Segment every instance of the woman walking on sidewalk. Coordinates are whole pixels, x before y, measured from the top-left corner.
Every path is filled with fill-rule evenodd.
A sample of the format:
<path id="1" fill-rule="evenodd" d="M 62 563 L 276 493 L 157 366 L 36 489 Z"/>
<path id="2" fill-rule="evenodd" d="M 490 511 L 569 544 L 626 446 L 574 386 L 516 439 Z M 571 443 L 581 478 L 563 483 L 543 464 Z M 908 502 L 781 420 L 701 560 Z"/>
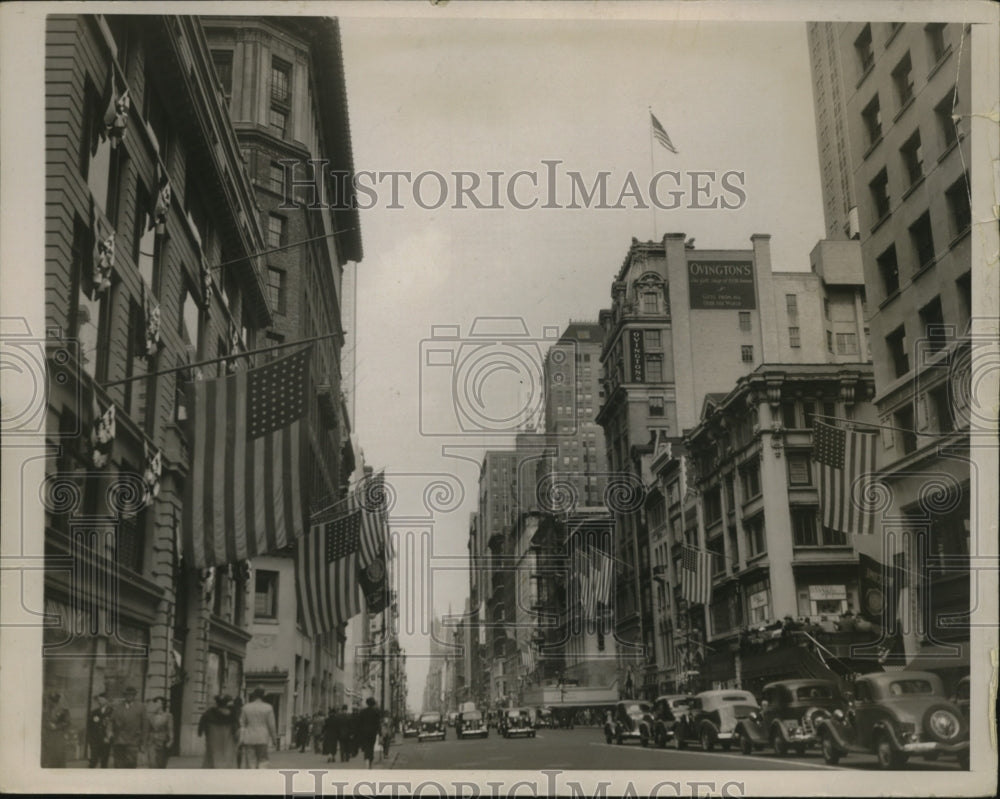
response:
<path id="1" fill-rule="evenodd" d="M 227 695 L 220 695 L 215 698 L 215 705 L 206 710 L 199 721 L 198 736 L 205 736 L 206 744 L 202 768 L 237 768 L 236 746 L 239 721 L 232 708 L 232 699 Z"/>
<path id="2" fill-rule="evenodd" d="M 154 700 L 154 711 L 149 715 L 150 729 L 148 738 L 149 746 L 149 768 L 166 768 L 169 749 L 173 741 L 173 716 L 168 710 L 168 700 L 164 697 L 159 697 Z"/>

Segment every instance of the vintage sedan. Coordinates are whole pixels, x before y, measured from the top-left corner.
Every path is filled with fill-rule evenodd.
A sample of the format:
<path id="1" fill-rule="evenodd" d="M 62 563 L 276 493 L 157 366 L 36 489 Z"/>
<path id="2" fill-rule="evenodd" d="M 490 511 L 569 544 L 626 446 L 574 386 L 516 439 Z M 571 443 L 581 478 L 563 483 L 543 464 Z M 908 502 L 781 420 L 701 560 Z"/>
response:
<path id="1" fill-rule="evenodd" d="M 435 712 L 421 714 L 418 724 L 419 729 L 418 734 L 418 740 L 422 742 L 428 740 L 440 739 L 442 741 L 446 739 L 446 730 L 445 721 L 441 713 Z"/>
<path id="2" fill-rule="evenodd" d="M 838 710 L 842 712 L 847 709 L 847 701 L 835 681 L 817 679 L 801 679 L 774 682 L 764 686 L 761 695 L 761 711 L 755 711 L 737 725 L 736 732 L 741 752 L 752 755 L 753 750 L 771 746 L 778 756 L 785 756 L 792 750 L 801 755 L 809 746 L 818 744 L 816 722 Z"/>
<path id="3" fill-rule="evenodd" d="M 676 726 L 681 715 L 687 710 L 691 696 L 674 694 L 660 696 L 653 703 L 650 713 L 640 721 L 640 741 L 644 746 L 651 740 L 658 746 L 662 748 L 666 747 L 668 742 L 673 740 Z"/>
<path id="4" fill-rule="evenodd" d="M 635 700 L 625 700 L 616 703 L 611 719 L 605 723 L 605 737 L 608 744 L 614 742 L 620 745 L 628 741 L 639 741 L 645 746 L 649 742 L 647 737 L 644 741 L 640 729 L 640 722 L 649 714 L 651 707 L 650 702 Z"/>
<path id="5" fill-rule="evenodd" d="M 402 731 L 404 739 L 405 738 L 417 737 L 419 733 L 419 727 L 416 720 L 408 718 L 404 723 Z"/>
<path id="6" fill-rule="evenodd" d="M 692 697 L 687 709 L 682 714 L 675 728 L 674 738 L 677 749 L 684 749 L 688 741 L 699 741 L 703 750 L 709 752 L 713 750 L 717 744 L 728 751 L 731 747 L 734 740 L 736 727 L 742 721 L 749 718 L 752 712 L 759 712 L 760 708 L 753 694 L 745 690 L 729 689 L 705 691 Z"/>
<path id="7" fill-rule="evenodd" d="M 499 726 L 502 737 L 509 738 L 518 736 L 535 737 L 536 733 L 534 728 L 530 711 L 526 708 L 511 708 L 501 711 Z"/>
<path id="8" fill-rule="evenodd" d="M 830 717 L 818 719 L 816 724 L 824 758 L 828 764 L 835 765 L 849 753 L 875 753 L 882 769 L 900 769 L 913 754 L 933 760 L 942 754 L 955 754 L 961 768 L 967 769 L 969 764 L 969 731 L 968 724 L 960 709 L 946 698 L 940 677 L 930 672 L 914 671 L 867 674 L 855 681 L 853 698 L 846 713 L 835 711 Z"/>
<path id="9" fill-rule="evenodd" d="M 476 710 L 460 712 L 456 721 L 456 726 L 457 738 L 462 739 L 468 737 L 480 737 L 487 738 L 489 734 L 487 723 L 485 718 L 481 712 Z"/>
<path id="10" fill-rule="evenodd" d="M 966 676 L 961 678 L 956 687 L 954 696 L 952 697 L 952 701 L 959 709 L 968 722 L 970 714 L 971 695 L 970 686 L 970 677 Z"/>

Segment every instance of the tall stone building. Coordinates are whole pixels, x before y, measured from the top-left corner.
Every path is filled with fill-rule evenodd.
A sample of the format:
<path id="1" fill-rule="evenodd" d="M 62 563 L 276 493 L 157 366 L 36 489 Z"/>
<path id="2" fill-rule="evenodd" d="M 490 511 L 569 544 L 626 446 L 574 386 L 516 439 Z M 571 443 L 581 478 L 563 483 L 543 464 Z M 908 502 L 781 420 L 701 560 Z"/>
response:
<path id="1" fill-rule="evenodd" d="M 878 466 L 893 498 L 882 523 L 887 557 L 910 578 L 901 581 L 902 647 L 908 662 L 941 668 L 947 680 L 968 669 L 968 626 L 960 622 L 970 608 L 968 560 L 975 523 L 970 502 L 969 434 L 971 417 L 984 410 L 970 407 L 972 286 L 970 188 L 972 60 L 971 26 L 958 23 L 858 23 L 824 24 L 823 33 L 840 60 L 839 89 L 844 98 L 849 146 L 848 170 L 857 189 L 858 230 L 868 298 L 877 411 L 882 430 L 883 453 Z M 820 148 L 821 170 L 832 153 Z M 826 124 L 817 131 L 821 141 L 830 134 Z M 926 491 L 931 476 L 940 490 Z"/>

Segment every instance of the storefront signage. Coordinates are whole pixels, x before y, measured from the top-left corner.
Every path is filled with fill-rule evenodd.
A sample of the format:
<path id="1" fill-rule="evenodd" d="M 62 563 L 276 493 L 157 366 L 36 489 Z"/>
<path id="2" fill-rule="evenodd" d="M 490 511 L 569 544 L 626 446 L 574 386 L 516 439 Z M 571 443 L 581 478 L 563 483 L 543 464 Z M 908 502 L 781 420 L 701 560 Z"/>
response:
<path id="1" fill-rule="evenodd" d="M 644 358 L 645 360 L 643 330 L 633 329 L 630 332 L 631 381 L 640 383 L 644 381 Z"/>
<path id="2" fill-rule="evenodd" d="M 752 610 L 766 606 L 768 602 L 768 596 L 767 591 L 761 591 L 749 596 L 749 605 Z"/>
<path id="3" fill-rule="evenodd" d="M 692 310 L 706 309 L 711 310 L 752 310 L 756 308 L 754 283 L 754 270 L 753 263 L 749 261 L 720 261 L 704 262 L 697 261 L 688 263 L 688 273 L 690 306 Z"/>
<path id="4" fill-rule="evenodd" d="M 847 599 L 846 587 L 842 585 L 814 585 L 809 587 L 809 597 L 811 601 Z"/>

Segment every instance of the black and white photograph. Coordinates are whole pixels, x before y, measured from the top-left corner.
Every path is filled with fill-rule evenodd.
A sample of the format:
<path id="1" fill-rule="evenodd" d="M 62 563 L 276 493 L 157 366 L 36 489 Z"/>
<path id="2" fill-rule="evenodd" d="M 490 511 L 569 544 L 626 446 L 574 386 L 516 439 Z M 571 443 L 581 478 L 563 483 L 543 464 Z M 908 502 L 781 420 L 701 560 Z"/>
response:
<path id="1" fill-rule="evenodd" d="M 921 3 L 496 2 L 406 2 L 7 3 L 0 10 L 0 404 L 2 475 L 0 578 L 0 788 L 13 792 L 447 796 L 996 795 L 998 408 L 1000 404 L 1000 10 L 988 2 Z"/>

